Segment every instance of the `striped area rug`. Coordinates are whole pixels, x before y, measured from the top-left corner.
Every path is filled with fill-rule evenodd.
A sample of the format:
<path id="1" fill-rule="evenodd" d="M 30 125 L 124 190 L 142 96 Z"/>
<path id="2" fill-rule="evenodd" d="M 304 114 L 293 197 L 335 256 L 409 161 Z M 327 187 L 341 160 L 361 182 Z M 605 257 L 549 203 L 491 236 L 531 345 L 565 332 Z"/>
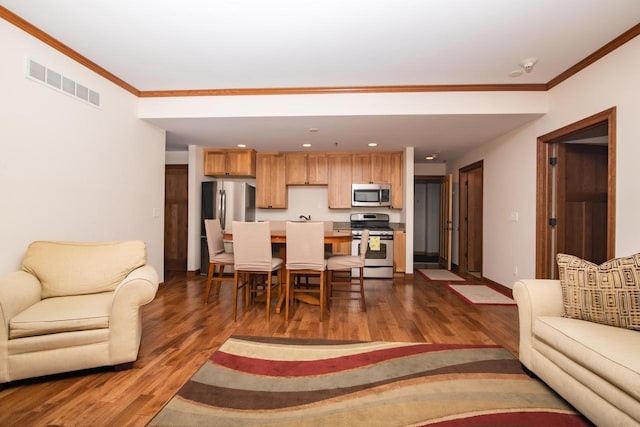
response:
<path id="1" fill-rule="evenodd" d="M 149 426 L 237 426 L 258 425 L 281 426 L 407 426 L 424 425 L 447 426 L 541 426 L 585 426 L 589 423 L 542 383 L 524 374 L 517 359 L 503 348 L 494 346 L 422 344 L 418 343 L 323 341 L 246 337 L 235 336 L 225 342 L 150 422 Z"/>

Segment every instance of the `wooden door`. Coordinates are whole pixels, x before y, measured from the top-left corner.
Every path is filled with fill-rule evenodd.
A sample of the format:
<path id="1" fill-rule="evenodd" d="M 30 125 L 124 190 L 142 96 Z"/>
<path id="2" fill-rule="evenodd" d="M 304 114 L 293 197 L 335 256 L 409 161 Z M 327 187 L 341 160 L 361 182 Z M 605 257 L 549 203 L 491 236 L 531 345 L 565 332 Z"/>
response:
<path id="1" fill-rule="evenodd" d="M 188 165 L 166 165 L 165 170 L 165 216 L 164 239 L 164 249 L 165 271 L 186 271 L 187 265 L 188 190 Z"/>
<path id="2" fill-rule="evenodd" d="M 556 257 L 557 252 L 571 253 L 596 263 L 615 257 L 616 165 L 616 108 L 614 107 L 539 137 L 537 147 L 536 216 L 536 278 L 557 278 Z M 593 146 L 594 141 L 599 142 L 602 147 Z"/>
<path id="3" fill-rule="evenodd" d="M 607 181 L 608 147 L 591 145 L 559 143 L 557 147 L 556 185 L 557 191 L 556 241 L 557 253 L 564 253 L 571 254 L 598 264 L 607 260 L 606 244 L 607 238 Z"/>
<path id="4" fill-rule="evenodd" d="M 452 175 L 448 174 L 447 176 L 443 177 L 440 186 L 440 235 L 439 258 L 439 263 L 448 270 L 451 270 L 451 253 L 452 231 Z"/>
<path id="5" fill-rule="evenodd" d="M 459 219 L 460 239 L 459 250 L 459 266 L 461 272 L 472 272 L 481 273 L 482 265 L 482 242 L 483 204 L 483 163 L 481 161 L 460 169 Z"/>

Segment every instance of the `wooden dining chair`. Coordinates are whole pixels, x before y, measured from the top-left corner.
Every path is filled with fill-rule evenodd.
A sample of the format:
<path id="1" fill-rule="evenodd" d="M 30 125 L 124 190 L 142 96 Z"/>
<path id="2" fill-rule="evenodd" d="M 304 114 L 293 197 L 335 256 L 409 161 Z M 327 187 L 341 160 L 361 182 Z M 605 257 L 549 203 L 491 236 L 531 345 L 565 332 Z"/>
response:
<path id="1" fill-rule="evenodd" d="M 369 230 L 365 229 L 362 233 L 360 247 L 358 256 L 340 255 L 329 257 L 327 261 L 328 277 L 328 287 L 327 291 L 329 303 L 333 300 L 360 300 L 361 306 L 361 311 L 366 311 L 366 305 L 364 289 L 364 270 L 365 258 L 369 245 Z M 352 279 L 351 272 L 353 268 L 359 268 L 359 281 L 355 283 Z M 346 279 L 339 279 L 333 274 L 338 271 L 343 271 L 348 272 Z"/>
<path id="2" fill-rule="evenodd" d="M 216 287 L 215 296 L 218 297 L 220 292 L 225 266 L 233 266 L 234 262 L 234 257 L 233 253 L 225 252 L 223 237 L 223 231 L 220 224 L 219 219 L 208 219 L 204 221 L 207 240 L 209 259 L 209 264 L 205 294 L 205 303 L 208 303 L 211 289 L 213 281 L 217 283 Z M 217 266 L 219 273 L 215 277 L 215 270 Z"/>
<path id="3" fill-rule="evenodd" d="M 272 256 L 270 227 L 269 222 L 245 222 L 233 221 L 232 226 L 234 253 L 234 283 L 233 314 L 234 322 L 237 317 L 237 298 L 239 289 L 243 289 L 245 297 L 245 304 L 248 304 L 250 296 L 262 293 L 266 299 L 266 320 L 270 321 L 271 292 L 273 287 L 278 289 L 278 298 L 281 298 L 282 270 L 278 275 L 277 285 L 273 285 L 273 272 L 282 269 L 283 265 L 282 259 Z M 257 275 L 266 275 L 266 281 L 261 286 L 252 278 Z"/>
<path id="4" fill-rule="evenodd" d="M 324 321 L 325 302 L 326 298 L 325 291 L 325 274 L 327 263 L 324 256 L 324 226 L 322 222 L 309 222 L 305 223 L 293 222 L 286 222 L 286 267 L 287 271 L 286 286 L 285 318 L 289 320 L 289 307 L 293 300 L 298 297 L 304 298 L 305 295 L 317 294 L 320 312 L 320 321 Z M 308 282 L 308 275 L 319 275 L 319 284 L 317 288 Z M 301 285 L 299 280 L 297 284 L 294 277 L 304 275 L 307 279 L 306 285 Z"/>

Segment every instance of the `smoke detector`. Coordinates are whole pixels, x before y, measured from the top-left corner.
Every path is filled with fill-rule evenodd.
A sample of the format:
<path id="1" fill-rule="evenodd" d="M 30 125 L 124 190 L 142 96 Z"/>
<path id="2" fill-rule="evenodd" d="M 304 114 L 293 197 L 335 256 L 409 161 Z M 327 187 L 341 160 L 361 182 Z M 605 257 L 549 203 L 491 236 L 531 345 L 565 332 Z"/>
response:
<path id="1" fill-rule="evenodd" d="M 515 69 L 508 73 L 509 77 L 518 77 L 525 73 L 530 73 L 533 69 L 538 60 L 537 58 L 528 58 L 523 60 L 518 64 L 520 68 Z"/>
<path id="2" fill-rule="evenodd" d="M 526 73 L 530 73 L 533 69 L 538 60 L 536 59 L 538 58 L 527 58 L 522 61 L 519 65 L 523 68 Z"/>

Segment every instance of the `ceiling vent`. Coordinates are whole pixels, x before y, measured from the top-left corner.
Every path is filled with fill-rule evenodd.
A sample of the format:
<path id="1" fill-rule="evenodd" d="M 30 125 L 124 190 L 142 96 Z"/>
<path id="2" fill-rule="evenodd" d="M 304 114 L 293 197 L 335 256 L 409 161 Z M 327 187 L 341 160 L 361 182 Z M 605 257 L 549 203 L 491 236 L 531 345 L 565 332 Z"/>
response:
<path id="1" fill-rule="evenodd" d="M 96 107 L 100 108 L 100 94 L 83 85 L 78 83 L 72 79 L 46 67 L 30 59 L 27 59 L 27 78 L 44 84 L 49 87 Z"/>

